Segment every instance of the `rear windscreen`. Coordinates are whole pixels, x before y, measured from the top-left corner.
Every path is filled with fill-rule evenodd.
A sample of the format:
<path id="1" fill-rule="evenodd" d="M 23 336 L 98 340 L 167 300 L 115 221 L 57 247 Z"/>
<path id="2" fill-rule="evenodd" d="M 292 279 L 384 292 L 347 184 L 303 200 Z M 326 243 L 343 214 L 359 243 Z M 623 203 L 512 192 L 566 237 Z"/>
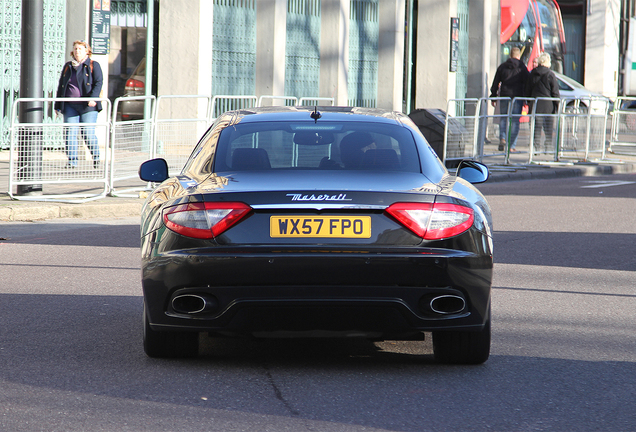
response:
<path id="1" fill-rule="evenodd" d="M 324 122 L 312 123 L 265 122 L 238 124 L 228 127 L 222 131 L 219 139 L 214 166 L 214 172 L 298 169 L 350 170 L 398 171 L 421 172 L 416 144 L 410 131 L 402 126 L 364 122 Z"/>

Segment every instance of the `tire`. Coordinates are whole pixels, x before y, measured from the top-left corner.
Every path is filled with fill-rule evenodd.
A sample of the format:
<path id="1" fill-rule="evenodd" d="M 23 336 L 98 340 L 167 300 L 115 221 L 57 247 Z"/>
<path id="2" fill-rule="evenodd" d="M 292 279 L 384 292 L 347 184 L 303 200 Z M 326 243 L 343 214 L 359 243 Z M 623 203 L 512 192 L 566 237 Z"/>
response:
<path id="1" fill-rule="evenodd" d="M 150 326 L 146 310 L 144 305 L 143 320 L 143 344 L 146 355 L 153 358 L 192 358 L 198 356 L 199 340 L 199 336 L 198 332 L 190 332 L 154 331 Z"/>
<path id="2" fill-rule="evenodd" d="M 482 330 L 477 332 L 467 331 L 439 331 L 433 332 L 433 343 L 434 355 L 436 362 L 444 364 L 470 364 L 474 365 L 484 363 L 489 357 L 490 352 L 491 330 L 491 315 L 489 310 L 487 320 Z"/>

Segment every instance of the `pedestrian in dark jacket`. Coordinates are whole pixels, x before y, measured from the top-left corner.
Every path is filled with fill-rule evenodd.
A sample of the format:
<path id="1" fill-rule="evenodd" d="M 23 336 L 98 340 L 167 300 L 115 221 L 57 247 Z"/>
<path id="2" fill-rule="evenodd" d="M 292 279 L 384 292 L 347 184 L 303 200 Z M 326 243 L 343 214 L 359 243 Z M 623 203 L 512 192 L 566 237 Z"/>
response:
<path id="1" fill-rule="evenodd" d="M 524 96 L 524 88 L 529 75 L 528 69 L 521 60 L 521 50 L 516 47 L 511 49 L 511 54 L 510 58 L 500 65 L 497 69 L 491 88 L 491 98 L 499 97 L 511 99 L 503 99 L 499 101 L 500 124 L 499 131 L 499 145 L 498 149 L 502 152 L 507 141 L 508 124 L 510 123 L 510 151 L 516 151 L 517 138 L 519 131 L 519 122 L 524 100 L 515 100 L 509 113 L 510 102 L 515 98 Z M 493 100 L 491 105 L 496 106 L 498 101 Z"/>
<path id="2" fill-rule="evenodd" d="M 560 98 L 560 93 L 557 78 L 550 68 L 551 64 L 550 54 L 544 53 L 538 57 L 538 66 L 533 68 L 527 81 L 525 90 L 526 96 L 534 98 Z M 549 150 L 553 149 L 553 136 L 554 116 L 558 113 L 559 101 L 549 100 L 538 100 L 536 104 L 534 122 L 534 148 L 538 150 L 541 146 L 541 135 L 543 130 L 545 137 L 544 146 L 545 150 Z"/>
<path id="3" fill-rule="evenodd" d="M 78 40 L 73 43 L 73 49 L 71 53 L 72 60 L 66 63 L 63 67 L 58 86 L 56 98 L 100 98 L 103 82 L 103 74 L 99 63 L 91 59 L 92 50 L 86 42 Z M 102 102 L 95 100 L 66 102 L 59 100 L 55 103 L 55 111 L 63 113 L 65 123 L 96 123 L 98 114 L 102 109 Z M 67 168 L 76 168 L 78 164 L 78 134 L 80 130 L 79 126 L 69 126 L 65 128 L 66 148 L 68 159 Z M 99 148 L 94 126 L 81 127 L 81 134 L 88 147 L 92 156 L 94 169 L 99 167 Z"/>

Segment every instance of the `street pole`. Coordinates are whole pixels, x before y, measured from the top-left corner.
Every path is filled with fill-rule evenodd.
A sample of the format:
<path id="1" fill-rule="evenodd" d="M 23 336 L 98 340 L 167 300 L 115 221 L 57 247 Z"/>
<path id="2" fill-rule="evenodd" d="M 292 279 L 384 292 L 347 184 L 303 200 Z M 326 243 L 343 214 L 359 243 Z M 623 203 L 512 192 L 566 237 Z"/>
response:
<path id="1" fill-rule="evenodd" d="M 21 53 L 20 86 L 20 98 L 43 98 L 43 13 L 44 9 L 43 0 L 22 0 Z M 42 177 L 42 128 L 27 127 L 21 129 L 19 135 L 18 177 L 22 180 L 31 180 L 35 182 Z M 19 106 L 19 123 L 43 123 L 43 101 L 22 103 Z M 17 195 L 40 195 L 42 191 L 42 185 L 35 184 L 17 185 Z"/>

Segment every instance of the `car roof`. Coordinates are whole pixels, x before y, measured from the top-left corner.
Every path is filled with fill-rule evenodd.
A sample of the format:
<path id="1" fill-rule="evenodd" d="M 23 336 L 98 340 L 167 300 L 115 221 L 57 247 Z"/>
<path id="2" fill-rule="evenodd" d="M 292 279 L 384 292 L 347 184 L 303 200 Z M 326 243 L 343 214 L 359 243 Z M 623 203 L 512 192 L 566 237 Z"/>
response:
<path id="1" fill-rule="evenodd" d="M 558 79 L 566 83 L 570 86 L 581 90 L 584 90 L 590 93 L 593 93 L 582 85 L 582 84 L 572 78 L 557 72 L 554 72 L 557 78 Z"/>
<path id="2" fill-rule="evenodd" d="M 290 107 L 282 106 L 270 106 L 266 107 L 248 108 L 223 113 L 223 117 L 230 119 L 231 124 L 237 123 L 283 121 L 292 121 L 296 122 L 300 121 L 315 122 L 323 121 L 356 122 L 365 121 L 377 123 L 384 123 L 398 125 L 406 123 L 410 123 L 409 118 L 398 112 L 375 108 L 349 107 L 319 106 L 308 106 L 302 107 L 294 106 Z M 313 115 L 314 111 L 319 114 Z"/>
<path id="3" fill-rule="evenodd" d="M 570 77 L 564 75 L 557 72 L 554 72 L 556 76 L 559 81 L 559 85 L 561 96 L 566 98 L 589 97 L 594 97 L 598 98 L 609 99 L 607 97 L 599 93 L 591 91 L 585 87 L 580 83 Z M 568 90 L 563 88 L 562 84 L 564 84 L 571 89 Z"/>

